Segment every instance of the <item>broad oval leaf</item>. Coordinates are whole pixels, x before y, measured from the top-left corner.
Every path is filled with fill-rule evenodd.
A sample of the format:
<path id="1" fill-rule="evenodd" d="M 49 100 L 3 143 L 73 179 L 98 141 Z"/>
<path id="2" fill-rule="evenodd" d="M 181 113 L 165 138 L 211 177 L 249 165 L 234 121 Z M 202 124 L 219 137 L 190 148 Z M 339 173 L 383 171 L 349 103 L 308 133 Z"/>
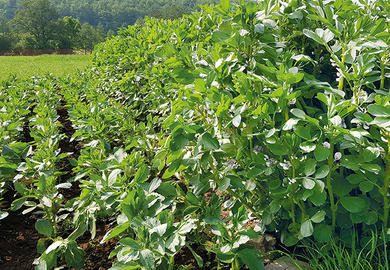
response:
<path id="1" fill-rule="evenodd" d="M 306 220 L 306 221 L 302 223 L 300 230 L 301 235 L 304 237 L 308 237 L 312 235 L 314 230 L 313 227 L 311 220 Z"/>
<path id="2" fill-rule="evenodd" d="M 239 250 L 237 253 L 239 257 L 245 265 L 249 267 L 250 270 L 262 270 L 264 269 L 264 265 L 261 259 L 260 260 L 260 255 L 258 251 L 257 251 L 253 248 L 246 248 Z"/>
<path id="3" fill-rule="evenodd" d="M 200 140 L 200 144 L 207 148 L 211 150 L 216 150 L 220 148 L 220 145 L 218 139 L 214 138 L 210 133 L 204 133 L 201 138 Z"/>
<path id="4" fill-rule="evenodd" d="M 341 197 L 340 201 L 343 207 L 347 210 L 352 213 L 358 213 L 362 212 L 367 208 L 366 203 L 364 199 L 359 197 L 349 196 L 347 196 L 342 198 Z"/>
<path id="5" fill-rule="evenodd" d="M 35 227 L 38 232 L 39 233 L 48 237 L 50 237 L 51 236 L 53 232 L 53 228 L 51 222 L 47 221 L 49 220 L 42 219 L 38 219 L 35 224 Z"/>

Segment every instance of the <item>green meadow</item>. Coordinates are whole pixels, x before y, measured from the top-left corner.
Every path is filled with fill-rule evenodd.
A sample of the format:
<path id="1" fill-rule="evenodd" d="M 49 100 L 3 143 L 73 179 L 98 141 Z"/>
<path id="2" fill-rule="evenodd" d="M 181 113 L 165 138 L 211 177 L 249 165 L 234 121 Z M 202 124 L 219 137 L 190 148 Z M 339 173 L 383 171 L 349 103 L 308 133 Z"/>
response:
<path id="1" fill-rule="evenodd" d="M 10 76 L 15 75 L 19 78 L 25 79 L 34 76 L 41 76 L 52 73 L 55 76 L 59 77 L 64 75 L 73 74 L 80 70 L 84 69 L 90 63 L 89 59 L 89 55 L 41 55 L 37 56 L 0 56 L 0 80 L 6 79 Z"/>

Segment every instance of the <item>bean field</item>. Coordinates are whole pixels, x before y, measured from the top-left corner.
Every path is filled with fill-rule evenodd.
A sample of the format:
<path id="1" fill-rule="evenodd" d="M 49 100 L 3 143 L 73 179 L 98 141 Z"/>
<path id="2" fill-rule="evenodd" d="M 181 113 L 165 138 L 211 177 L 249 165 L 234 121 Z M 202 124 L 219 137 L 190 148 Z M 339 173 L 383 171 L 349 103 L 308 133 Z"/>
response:
<path id="1" fill-rule="evenodd" d="M 0 92 L 0 229 L 1 233 L 0 268 L 5 269 L 124 269 L 263 269 L 276 254 L 297 252 L 313 269 L 388 269 L 390 166 L 390 5 L 388 1 L 288 1 L 276 0 L 231 2 L 222 0 L 219 6 L 203 6 L 201 10 L 176 20 L 146 18 L 143 24 L 121 29 L 116 36 L 97 46 L 90 58 L 91 64 L 81 72 L 74 71 L 87 65 L 84 57 L 62 58 L 59 72 L 48 66 L 49 71 L 59 75 L 63 72 L 70 76 L 27 76 L 2 78 Z M 349 250 L 351 255 L 327 256 L 311 251 L 333 252 L 339 247 Z"/>

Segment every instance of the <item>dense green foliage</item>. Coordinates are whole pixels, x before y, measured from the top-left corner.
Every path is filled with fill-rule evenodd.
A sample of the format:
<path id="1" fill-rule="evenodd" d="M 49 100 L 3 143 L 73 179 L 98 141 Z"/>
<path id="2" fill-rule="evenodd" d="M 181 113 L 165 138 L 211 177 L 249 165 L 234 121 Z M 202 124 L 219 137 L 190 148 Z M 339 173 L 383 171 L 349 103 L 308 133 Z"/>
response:
<path id="1" fill-rule="evenodd" d="M 120 30 L 117 36 L 98 46 L 93 55 L 93 68 L 88 72 L 63 80 L 38 79 L 23 82 L 15 81 L 4 82 L 1 96 L 4 108 L 2 171 L 1 179 L 4 192 L 13 187 L 21 196 L 12 203 L 11 210 L 23 208 L 25 213 L 39 210 L 41 217 L 35 227 L 44 237 L 38 243 L 39 258 L 35 262 L 40 269 L 51 268 L 64 259 L 68 266 L 81 268 L 84 253 L 77 245 L 77 239 L 87 231 L 95 238 L 97 219 L 110 220 L 115 224 L 102 240 L 119 239 L 118 247 L 110 254 L 118 259 L 112 269 L 174 269 L 175 255 L 189 249 L 200 267 L 238 270 L 244 263 L 251 269 L 262 269 L 259 252 L 250 242 L 264 232 L 275 234 L 285 246 L 292 246 L 307 238 L 323 244 L 333 238 L 345 245 L 364 246 L 373 231 L 379 231 L 384 243 L 389 239 L 390 126 L 390 50 L 389 2 L 382 0 L 358 4 L 348 1 L 267 1 L 232 4 L 226 0 L 216 7 L 208 7 L 177 20 L 146 19 L 143 24 Z M 61 183 L 61 168 L 56 165 L 70 154 L 60 152 L 59 141 L 65 136 L 60 131 L 56 109 L 64 101 L 75 131 L 71 139 L 83 145 L 80 155 L 70 159 L 75 176 Z M 81 196 L 65 201 L 60 189 L 70 187 L 70 181 L 80 185 Z M 22 121 L 28 121 L 34 147 L 19 141 Z M 72 219 L 73 232 L 63 230 L 66 219 Z M 360 243 L 354 243 L 353 233 L 359 234 Z M 211 264 L 209 255 L 214 253 L 216 264 Z M 7 212 L 3 209 L 0 215 L 6 221 Z M 26 117 L 29 108 L 35 115 Z"/>

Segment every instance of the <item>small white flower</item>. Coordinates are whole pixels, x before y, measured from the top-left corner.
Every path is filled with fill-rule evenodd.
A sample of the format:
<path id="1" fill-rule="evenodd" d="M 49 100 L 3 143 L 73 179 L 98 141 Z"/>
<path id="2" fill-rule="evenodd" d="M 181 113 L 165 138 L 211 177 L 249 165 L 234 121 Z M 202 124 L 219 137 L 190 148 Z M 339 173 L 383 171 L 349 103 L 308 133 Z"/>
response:
<path id="1" fill-rule="evenodd" d="M 289 105 L 293 105 L 296 104 L 296 99 L 293 99 L 288 102 Z"/>
<path id="2" fill-rule="evenodd" d="M 294 178 L 290 179 L 289 180 L 289 184 L 291 184 L 296 183 L 296 179 Z"/>
<path id="3" fill-rule="evenodd" d="M 225 163 L 225 166 L 227 166 L 231 168 L 231 169 L 235 169 L 239 167 L 239 165 L 237 161 L 233 159 L 230 160 Z"/>
<path id="4" fill-rule="evenodd" d="M 280 165 L 284 170 L 288 170 L 292 165 L 288 160 L 286 163 L 280 163 Z"/>
<path id="5" fill-rule="evenodd" d="M 255 147 L 254 145 L 253 152 L 257 154 L 263 151 L 263 147 L 259 145 L 256 145 Z"/>
<path id="6" fill-rule="evenodd" d="M 334 155 L 334 159 L 335 161 L 339 161 L 340 160 L 342 156 L 341 152 L 336 152 Z"/>
<path id="7" fill-rule="evenodd" d="M 330 144 L 328 142 L 324 142 L 323 144 L 323 148 L 324 147 L 328 149 L 330 149 Z"/>
<path id="8" fill-rule="evenodd" d="M 346 129 L 347 128 L 346 123 L 344 120 L 342 120 L 341 125 L 342 128 Z"/>
<path id="9" fill-rule="evenodd" d="M 266 166 L 268 167 L 272 165 L 274 165 L 278 163 L 278 161 L 272 158 L 268 159 L 266 162 Z"/>

